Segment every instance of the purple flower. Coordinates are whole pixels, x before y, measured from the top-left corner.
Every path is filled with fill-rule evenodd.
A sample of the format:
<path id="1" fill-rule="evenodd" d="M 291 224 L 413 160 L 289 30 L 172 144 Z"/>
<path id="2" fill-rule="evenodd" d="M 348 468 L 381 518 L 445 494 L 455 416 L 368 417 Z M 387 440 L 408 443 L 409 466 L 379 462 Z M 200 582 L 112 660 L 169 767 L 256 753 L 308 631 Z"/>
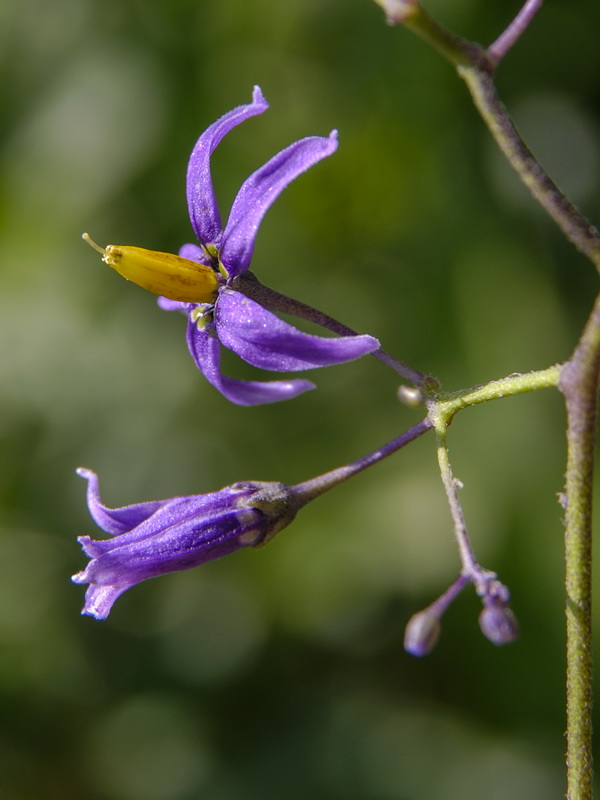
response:
<path id="1" fill-rule="evenodd" d="M 88 480 L 87 497 L 89 511 L 98 526 L 115 538 L 94 541 L 88 535 L 77 538 L 90 560 L 86 568 L 71 578 L 77 584 L 89 584 L 82 613 L 103 619 L 107 617 L 115 600 L 130 587 L 145 580 L 171 572 L 187 569 L 220 558 L 244 547 L 264 545 L 280 530 L 292 521 L 302 502 L 285 484 L 253 482 L 237 483 L 210 494 L 185 496 L 109 509 L 100 500 L 97 474 L 81 467 L 77 473 Z"/>
<path id="2" fill-rule="evenodd" d="M 293 380 L 260 382 L 235 380 L 222 375 L 220 367 L 220 343 L 254 366 L 271 371 L 291 372 L 346 362 L 378 349 L 378 340 L 367 335 L 326 338 L 307 334 L 286 323 L 255 301 L 235 289 L 236 279 L 249 269 L 258 228 L 265 213 L 284 188 L 309 167 L 333 153 L 337 147 L 336 131 L 326 137 L 311 136 L 298 141 L 281 151 L 244 182 L 233 203 L 226 226 L 222 224 L 215 196 L 210 169 L 210 156 L 224 136 L 243 121 L 266 110 L 268 106 L 259 87 L 255 87 L 252 102 L 234 109 L 219 119 L 201 135 L 191 154 L 187 175 L 187 198 L 191 223 L 200 244 L 185 244 L 179 252 L 181 257 L 213 269 L 218 281 L 212 302 L 185 302 L 161 297 L 159 303 L 163 309 L 184 311 L 188 317 L 187 342 L 194 361 L 210 383 L 232 402 L 242 405 L 251 405 L 289 399 L 315 386 L 307 380 Z"/>

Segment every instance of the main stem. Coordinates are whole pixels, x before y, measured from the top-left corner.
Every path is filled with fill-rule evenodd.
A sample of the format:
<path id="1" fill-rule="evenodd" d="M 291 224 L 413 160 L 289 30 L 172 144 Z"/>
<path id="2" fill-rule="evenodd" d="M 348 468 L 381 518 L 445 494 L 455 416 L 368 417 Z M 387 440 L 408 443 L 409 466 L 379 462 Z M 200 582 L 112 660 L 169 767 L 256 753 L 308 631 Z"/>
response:
<path id="1" fill-rule="evenodd" d="M 562 369 L 559 385 L 566 399 L 568 424 L 567 433 L 567 464 L 565 488 L 566 506 L 565 533 L 567 649 L 567 800 L 591 800 L 593 772 L 592 751 L 592 568 L 592 508 L 594 457 L 596 435 L 597 395 L 600 370 L 600 295 L 573 356 Z"/>

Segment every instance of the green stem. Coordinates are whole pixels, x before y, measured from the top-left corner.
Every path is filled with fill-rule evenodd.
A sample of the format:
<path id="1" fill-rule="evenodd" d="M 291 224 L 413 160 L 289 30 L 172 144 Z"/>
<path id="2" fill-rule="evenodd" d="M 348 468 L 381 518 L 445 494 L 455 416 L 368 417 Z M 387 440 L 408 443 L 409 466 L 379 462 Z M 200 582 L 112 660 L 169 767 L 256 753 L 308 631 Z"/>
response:
<path id="1" fill-rule="evenodd" d="M 438 462 L 440 467 L 440 471 L 452 518 L 455 536 L 459 549 L 463 573 L 472 574 L 477 566 L 477 562 L 471 545 L 461 504 L 458 495 L 459 483 L 453 474 L 448 454 L 446 427 L 436 429 Z"/>
<path id="2" fill-rule="evenodd" d="M 593 771 L 592 758 L 592 614 L 591 610 L 592 588 L 592 501 L 598 382 L 600 371 L 600 295 L 572 358 L 562 368 L 559 386 L 565 396 L 568 420 L 567 437 L 567 465 L 565 485 L 566 518 L 565 523 L 567 653 L 567 800 L 591 800 Z"/>
<path id="3" fill-rule="evenodd" d="M 478 44 L 470 42 L 457 36 L 441 25 L 433 18 L 419 4 L 413 4 L 410 12 L 396 19 L 432 47 L 451 63 L 457 67 L 461 65 L 468 66 L 478 62 L 491 66 L 491 62 L 487 57 L 485 50 Z M 397 21 L 392 18 L 391 22 Z"/>
<path id="4" fill-rule="evenodd" d="M 526 373 L 516 373 L 503 378 L 491 381 L 486 384 L 434 397 L 428 401 L 430 414 L 438 429 L 448 425 L 453 416 L 460 410 L 466 407 L 505 397 L 524 393 L 530 391 L 557 386 L 560 377 L 561 365 L 554 365 L 545 369 Z"/>
<path id="5" fill-rule="evenodd" d="M 458 546 L 461 563 L 461 574 L 473 583 L 480 598 L 485 598 L 489 601 L 493 597 L 507 604 L 509 597 L 509 590 L 497 580 L 497 575 L 489 570 L 483 568 L 477 561 L 469 536 L 462 506 L 457 492 L 462 486 L 461 482 L 455 477 L 451 466 L 447 442 L 447 428 L 451 421 L 451 417 L 438 416 L 435 424 L 438 460 L 442 481 L 446 494 L 453 523 L 455 538 Z M 505 639 L 494 639 L 496 644 L 503 644 L 512 640 L 515 636 Z M 516 620 L 512 632 L 516 635 Z"/>

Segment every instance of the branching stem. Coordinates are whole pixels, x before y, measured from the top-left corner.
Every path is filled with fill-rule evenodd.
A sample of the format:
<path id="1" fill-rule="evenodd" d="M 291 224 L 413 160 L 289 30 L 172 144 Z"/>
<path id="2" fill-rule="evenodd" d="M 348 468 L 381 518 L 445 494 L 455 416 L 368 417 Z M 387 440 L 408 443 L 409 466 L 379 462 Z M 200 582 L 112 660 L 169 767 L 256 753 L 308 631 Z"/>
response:
<path id="1" fill-rule="evenodd" d="M 394 14 L 394 0 L 375 0 L 388 9 L 388 21 L 402 25 L 427 42 L 454 66 L 467 85 L 475 104 L 492 135 L 506 158 L 535 198 L 560 228 L 572 244 L 592 261 L 600 272 L 600 233 L 559 189 L 542 167 L 523 140 L 498 96 L 494 83 L 493 74 L 499 60 L 517 40 L 533 17 L 540 4 L 530 0 L 500 37 L 487 50 L 448 31 L 435 20 L 416 2 L 409 3 L 410 12 Z"/>
<path id="2" fill-rule="evenodd" d="M 543 0 L 526 0 L 521 10 L 506 29 L 487 50 L 489 56 L 494 64 L 497 65 L 515 43 L 519 39 L 543 4 Z"/>
<path id="3" fill-rule="evenodd" d="M 567 464 L 564 502 L 566 510 L 565 530 L 567 622 L 567 800 L 591 800 L 592 794 L 592 640 L 591 589 L 592 495 L 600 355 L 600 301 L 599 297 L 572 358 L 563 367 L 556 366 L 536 376 L 550 385 L 558 385 L 565 397 L 567 413 Z M 388 22 L 403 25 L 426 41 L 454 65 L 468 87 L 475 104 L 500 149 L 529 191 L 559 227 L 570 242 L 600 270 L 600 233 L 559 189 L 536 159 L 523 140 L 498 96 L 492 75 L 499 62 L 520 37 L 539 9 L 544 0 L 526 0 L 520 12 L 500 37 L 486 50 L 445 30 L 424 11 L 417 0 L 374 0 L 386 10 Z M 430 413 L 451 414 L 469 404 L 490 399 L 489 384 L 469 394 L 462 392 L 430 409 Z M 456 529 L 460 531 L 464 523 L 459 514 L 454 511 Z M 444 418 L 436 420 L 438 438 L 443 427 Z M 447 477 L 447 491 L 456 492 Z M 471 558 L 467 549 L 463 558 Z"/>

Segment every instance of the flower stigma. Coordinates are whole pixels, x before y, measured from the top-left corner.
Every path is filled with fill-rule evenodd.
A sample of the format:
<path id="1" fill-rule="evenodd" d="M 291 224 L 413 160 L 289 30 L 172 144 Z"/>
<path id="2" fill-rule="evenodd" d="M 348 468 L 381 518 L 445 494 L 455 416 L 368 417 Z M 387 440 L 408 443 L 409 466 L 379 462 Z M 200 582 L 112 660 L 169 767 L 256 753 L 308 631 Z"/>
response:
<path id="1" fill-rule="evenodd" d="M 89 245 L 102 254 L 104 262 L 128 280 L 155 294 L 180 302 L 211 303 L 215 297 L 219 283 L 218 277 L 214 270 L 210 267 L 173 254 L 154 251 L 132 246 L 108 245 L 105 249 L 96 244 L 86 232 L 81 236 Z"/>

